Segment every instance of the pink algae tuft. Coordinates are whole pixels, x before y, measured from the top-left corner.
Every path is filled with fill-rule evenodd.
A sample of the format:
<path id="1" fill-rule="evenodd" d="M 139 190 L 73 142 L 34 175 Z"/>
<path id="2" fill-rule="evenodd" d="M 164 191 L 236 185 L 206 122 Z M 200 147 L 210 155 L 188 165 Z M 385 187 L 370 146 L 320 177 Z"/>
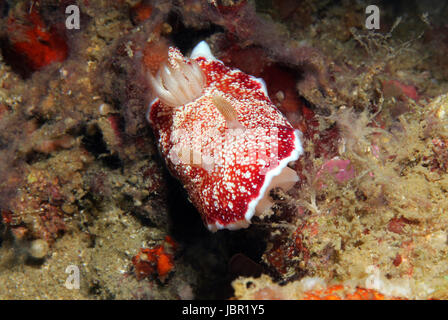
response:
<path id="1" fill-rule="evenodd" d="M 383 82 L 383 92 L 386 97 L 391 97 L 391 96 L 402 99 L 406 97 L 411 99 L 415 101 L 418 101 L 419 97 L 415 86 L 411 85 L 407 85 L 397 80 L 389 80 Z"/>
<path id="2" fill-rule="evenodd" d="M 355 173 L 354 169 L 351 165 L 351 161 L 348 159 L 341 159 L 335 158 L 330 160 L 323 164 L 321 168 L 316 175 L 318 180 L 323 174 L 328 174 L 332 177 L 339 183 L 343 183 L 349 181 L 355 177 Z"/>

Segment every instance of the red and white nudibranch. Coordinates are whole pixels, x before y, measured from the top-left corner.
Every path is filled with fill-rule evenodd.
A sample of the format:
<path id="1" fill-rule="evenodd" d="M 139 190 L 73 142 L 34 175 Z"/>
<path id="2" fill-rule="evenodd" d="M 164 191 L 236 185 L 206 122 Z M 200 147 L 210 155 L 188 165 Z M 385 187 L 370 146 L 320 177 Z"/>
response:
<path id="1" fill-rule="evenodd" d="M 162 66 L 156 77 L 148 76 L 157 98 L 150 104 L 147 115 L 148 119 L 158 139 L 159 148 L 172 174 L 182 182 L 188 193 L 190 199 L 202 215 L 203 220 L 211 231 L 225 228 L 232 230 L 248 227 L 254 214 L 261 214 L 272 205 L 268 192 L 276 186 L 288 190 L 299 180 L 296 172 L 287 166 L 289 162 L 297 160 L 303 151 L 300 139 L 301 133 L 293 128 L 287 120 L 270 101 L 263 80 L 248 75 L 239 70 L 227 67 L 213 56 L 207 44 L 203 40 L 194 49 L 190 58 L 185 58 L 177 48 L 169 48 L 168 63 Z"/>

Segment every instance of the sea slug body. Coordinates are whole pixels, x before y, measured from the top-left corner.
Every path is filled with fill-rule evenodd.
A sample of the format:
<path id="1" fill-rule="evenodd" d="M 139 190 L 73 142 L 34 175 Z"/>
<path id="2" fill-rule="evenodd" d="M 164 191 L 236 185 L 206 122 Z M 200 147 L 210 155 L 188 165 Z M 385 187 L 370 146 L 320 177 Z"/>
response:
<path id="1" fill-rule="evenodd" d="M 293 128 L 286 119 L 270 101 L 263 81 L 235 69 L 227 67 L 213 56 L 206 42 L 200 42 L 193 51 L 190 58 L 185 58 L 177 48 L 169 48 L 168 64 L 162 66 L 156 77 L 148 76 L 157 98 L 150 104 L 147 116 L 157 138 L 160 151 L 173 175 L 179 179 L 187 190 L 190 199 L 202 215 L 203 220 L 210 230 L 227 229 L 233 230 L 248 227 L 253 216 L 261 213 L 272 204 L 269 197 L 269 190 L 278 186 L 286 190 L 292 187 L 298 180 L 296 172 L 287 166 L 289 162 L 297 160 L 303 152 L 300 139 L 301 133 Z"/>

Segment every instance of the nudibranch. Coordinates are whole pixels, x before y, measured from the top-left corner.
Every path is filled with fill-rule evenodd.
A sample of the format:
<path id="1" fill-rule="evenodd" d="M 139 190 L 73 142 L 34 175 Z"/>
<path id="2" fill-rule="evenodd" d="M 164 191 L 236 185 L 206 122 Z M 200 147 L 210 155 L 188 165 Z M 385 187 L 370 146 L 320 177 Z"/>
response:
<path id="1" fill-rule="evenodd" d="M 273 204 L 268 193 L 273 187 L 280 187 L 287 191 L 299 180 L 295 171 L 287 166 L 289 162 L 297 160 L 303 152 L 300 132 L 295 130 L 270 100 L 263 80 L 248 75 L 237 69 L 229 68 L 213 56 L 207 43 L 202 41 L 193 50 L 190 58 L 185 58 L 177 48 L 169 47 L 168 62 L 162 66 L 155 77 L 149 74 L 148 77 L 156 97 L 149 106 L 147 117 L 155 133 L 160 151 L 173 175 L 181 181 L 188 193 L 190 200 L 201 214 L 204 222 L 212 232 L 221 229 L 234 230 L 249 227 L 253 215 L 260 215 Z"/>

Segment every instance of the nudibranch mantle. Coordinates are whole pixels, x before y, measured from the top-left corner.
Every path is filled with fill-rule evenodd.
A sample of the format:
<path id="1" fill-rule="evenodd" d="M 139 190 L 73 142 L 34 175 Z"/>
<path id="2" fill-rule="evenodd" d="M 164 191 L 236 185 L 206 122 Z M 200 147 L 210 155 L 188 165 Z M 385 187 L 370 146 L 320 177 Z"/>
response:
<path id="1" fill-rule="evenodd" d="M 270 102 L 264 82 L 239 70 L 227 67 L 213 56 L 208 45 L 203 41 L 196 46 L 189 58 L 185 58 L 178 49 L 170 47 L 168 57 L 168 65 L 163 65 L 156 77 L 148 76 L 157 98 L 150 104 L 147 117 L 158 139 L 159 149 L 173 175 L 181 181 L 188 193 L 190 199 L 201 214 L 204 222 L 212 232 L 221 229 L 235 230 L 248 227 L 254 214 L 261 214 L 272 205 L 268 192 L 275 187 L 282 187 L 285 191 L 291 188 L 298 180 L 296 172 L 288 167 L 289 162 L 297 160 L 303 152 L 300 131 L 294 129 L 276 107 Z"/>

